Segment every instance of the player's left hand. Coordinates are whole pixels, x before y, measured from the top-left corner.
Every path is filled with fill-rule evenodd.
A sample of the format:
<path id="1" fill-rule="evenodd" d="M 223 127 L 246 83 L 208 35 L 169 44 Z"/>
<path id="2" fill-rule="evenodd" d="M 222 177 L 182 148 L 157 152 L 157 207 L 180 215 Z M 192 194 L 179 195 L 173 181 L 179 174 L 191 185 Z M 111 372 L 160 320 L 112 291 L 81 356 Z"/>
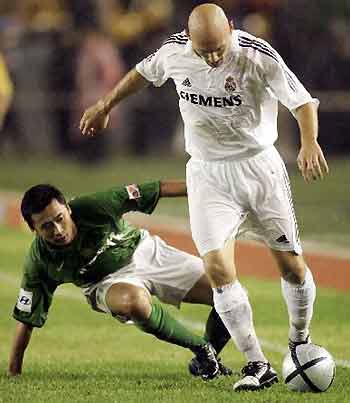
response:
<path id="1" fill-rule="evenodd" d="M 313 142 L 303 145 L 300 150 L 297 160 L 298 167 L 305 181 L 308 182 L 312 180 L 323 179 L 325 174 L 329 174 L 329 168 L 321 148 L 317 141 L 313 141 Z"/>
<path id="2" fill-rule="evenodd" d="M 103 101 L 101 100 L 86 110 L 83 115 L 80 122 L 80 129 L 83 135 L 90 137 L 95 136 L 99 132 L 107 127 L 109 120 L 109 113 L 105 109 Z"/>

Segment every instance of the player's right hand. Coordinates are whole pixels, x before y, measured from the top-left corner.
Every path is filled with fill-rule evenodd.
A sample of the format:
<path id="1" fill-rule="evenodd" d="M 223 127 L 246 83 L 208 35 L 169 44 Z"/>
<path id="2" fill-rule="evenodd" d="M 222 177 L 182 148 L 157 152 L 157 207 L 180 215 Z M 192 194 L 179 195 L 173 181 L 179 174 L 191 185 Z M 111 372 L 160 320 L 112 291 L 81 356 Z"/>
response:
<path id="1" fill-rule="evenodd" d="M 109 120 L 109 113 L 105 110 L 104 105 L 102 101 L 98 101 L 98 102 L 86 110 L 83 115 L 80 122 L 80 129 L 83 135 L 88 136 L 94 136 L 98 132 L 106 128 L 108 124 Z"/>

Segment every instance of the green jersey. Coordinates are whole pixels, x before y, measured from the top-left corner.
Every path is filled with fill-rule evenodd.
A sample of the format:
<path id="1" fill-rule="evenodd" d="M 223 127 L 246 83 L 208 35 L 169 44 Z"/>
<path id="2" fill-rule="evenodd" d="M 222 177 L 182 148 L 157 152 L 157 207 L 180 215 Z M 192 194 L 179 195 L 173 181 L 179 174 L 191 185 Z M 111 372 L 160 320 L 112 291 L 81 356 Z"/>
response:
<path id="1" fill-rule="evenodd" d="M 64 283 L 72 283 L 80 287 L 84 287 L 99 281 L 108 274 L 115 272 L 129 263 L 140 240 L 141 236 L 140 230 L 131 226 L 122 218 L 123 214 L 129 211 L 138 211 L 151 214 L 159 199 L 160 187 L 160 182 L 148 182 L 143 184 L 112 188 L 110 190 L 76 198 L 69 202 L 72 213 L 72 218 L 77 228 L 77 234 L 75 238 L 69 245 L 62 247 L 56 247 L 44 241 L 41 237 L 37 237 L 32 243 L 24 264 L 24 269 L 20 292 L 13 314 L 15 319 L 34 327 L 42 327 L 45 323 L 54 292 L 58 286 Z"/>

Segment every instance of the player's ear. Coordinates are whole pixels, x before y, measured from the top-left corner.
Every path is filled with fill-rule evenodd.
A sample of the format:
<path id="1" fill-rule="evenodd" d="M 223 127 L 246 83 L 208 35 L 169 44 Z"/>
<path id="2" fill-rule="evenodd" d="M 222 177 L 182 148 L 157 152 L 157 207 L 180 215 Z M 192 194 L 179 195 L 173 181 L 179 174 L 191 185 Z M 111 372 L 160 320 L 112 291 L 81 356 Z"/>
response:
<path id="1" fill-rule="evenodd" d="M 230 31 L 232 32 L 235 28 L 234 29 L 234 24 L 232 19 L 230 20 L 229 21 Z"/>
<path id="2" fill-rule="evenodd" d="M 188 27 L 185 27 L 185 31 L 186 35 L 190 38 L 190 35 Z"/>
<path id="3" fill-rule="evenodd" d="M 72 211 L 69 205 L 67 204 L 66 203 L 66 207 L 68 211 L 69 215 L 73 214 L 72 213 Z"/>
<path id="4" fill-rule="evenodd" d="M 37 229 L 35 227 L 33 222 L 32 226 L 29 226 L 30 230 L 33 234 L 40 235 Z"/>
<path id="5" fill-rule="evenodd" d="M 34 233 L 38 234 L 38 232 L 35 227 L 35 225 L 32 218 L 31 220 L 30 218 L 30 221 L 27 221 L 28 228 L 29 228 L 32 233 Z"/>

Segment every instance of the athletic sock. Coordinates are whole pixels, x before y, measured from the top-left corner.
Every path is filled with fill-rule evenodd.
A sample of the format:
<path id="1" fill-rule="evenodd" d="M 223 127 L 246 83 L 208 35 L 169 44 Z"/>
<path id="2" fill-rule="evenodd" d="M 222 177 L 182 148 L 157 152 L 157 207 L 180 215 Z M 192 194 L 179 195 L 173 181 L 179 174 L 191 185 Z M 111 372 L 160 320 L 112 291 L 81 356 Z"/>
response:
<path id="1" fill-rule="evenodd" d="M 287 305 L 290 325 L 289 335 L 289 339 L 293 341 L 304 341 L 309 334 L 309 327 L 313 313 L 313 307 L 316 295 L 316 288 L 311 271 L 306 267 L 305 279 L 302 285 L 298 285 L 290 283 L 281 278 L 281 283 L 282 293 Z"/>
<path id="2" fill-rule="evenodd" d="M 195 335 L 181 324 L 174 318 L 157 302 L 152 302 L 152 309 L 150 317 L 146 320 L 141 322 L 135 322 L 138 328 L 147 333 L 152 334 L 159 339 L 173 344 L 187 348 L 195 352 L 198 347 L 207 343 L 207 341 L 202 337 Z"/>
<path id="3" fill-rule="evenodd" d="M 216 310 L 229 332 L 237 347 L 246 357 L 247 361 L 261 361 L 268 362 L 262 351 L 254 329 L 252 310 L 246 292 L 238 281 L 213 289 L 214 301 L 214 305 Z"/>
<path id="4" fill-rule="evenodd" d="M 231 338 L 230 334 L 223 323 L 220 317 L 214 307 L 210 313 L 207 320 L 206 325 L 204 337 L 205 340 L 211 343 L 215 350 L 218 355 L 225 346 L 230 339 Z"/>

